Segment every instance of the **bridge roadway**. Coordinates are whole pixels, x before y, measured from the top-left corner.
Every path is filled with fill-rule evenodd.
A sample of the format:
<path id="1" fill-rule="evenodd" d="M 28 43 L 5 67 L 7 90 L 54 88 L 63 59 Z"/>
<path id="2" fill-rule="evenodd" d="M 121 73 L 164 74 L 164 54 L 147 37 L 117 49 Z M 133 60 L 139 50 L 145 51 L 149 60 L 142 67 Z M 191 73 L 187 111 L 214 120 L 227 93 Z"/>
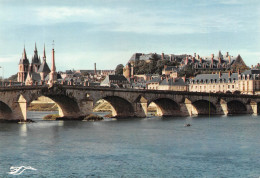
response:
<path id="1" fill-rule="evenodd" d="M 260 114 L 260 95 L 240 95 L 217 93 L 205 93 L 189 92 L 173 91 L 151 90 L 119 89 L 100 87 L 71 86 L 67 85 L 55 85 L 51 89 L 46 86 L 13 86 L 0 88 L 0 119 L 17 119 L 26 120 L 27 106 L 34 100 L 41 96 L 48 97 L 58 104 L 59 114 L 61 116 L 76 118 L 93 112 L 93 107 L 98 100 L 103 99 L 109 102 L 112 106 L 112 115 L 116 117 L 146 117 L 147 113 L 147 108 L 153 101 L 157 107 L 157 114 L 161 116 L 180 116 L 205 115 L 250 114 Z"/>

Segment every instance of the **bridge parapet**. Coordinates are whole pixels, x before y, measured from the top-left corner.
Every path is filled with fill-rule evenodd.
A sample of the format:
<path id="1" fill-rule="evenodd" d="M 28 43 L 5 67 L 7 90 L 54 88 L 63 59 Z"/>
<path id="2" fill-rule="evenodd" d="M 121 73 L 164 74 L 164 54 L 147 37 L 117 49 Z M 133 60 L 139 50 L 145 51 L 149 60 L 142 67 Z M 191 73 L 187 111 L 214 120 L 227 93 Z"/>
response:
<path id="1" fill-rule="evenodd" d="M 147 108 L 153 101 L 157 106 L 159 115 L 188 116 L 186 115 L 209 114 L 259 114 L 260 100 L 260 95 L 240 95 L 216 93 L 202 93 L 178 91 L 145 90 L 127 89 L 114 89 L 106 87 L 71 86 L 67 85 L 55 85 L 51 88 L 45 85 L 34 85 L 30 86 L 13 86 L 0 88 L 0 102 L 4 108 L 0 110 L 4 118 L 11 112 L 12 118 L 22 117 L 26 120 L 26 116 L 25 112 L 28 105 L 34 100 L 41 96 L 45 96 L 48 97 L 57 103 L 59 107 L 61 116 L 74 117 L 91 113 L 94 105 L 98 100 L 103 99 L 107 100 L 112 105 L 114 116 L 123 117 L 135 116 L 136 117 L 145 117 L 147 114 Z"/>

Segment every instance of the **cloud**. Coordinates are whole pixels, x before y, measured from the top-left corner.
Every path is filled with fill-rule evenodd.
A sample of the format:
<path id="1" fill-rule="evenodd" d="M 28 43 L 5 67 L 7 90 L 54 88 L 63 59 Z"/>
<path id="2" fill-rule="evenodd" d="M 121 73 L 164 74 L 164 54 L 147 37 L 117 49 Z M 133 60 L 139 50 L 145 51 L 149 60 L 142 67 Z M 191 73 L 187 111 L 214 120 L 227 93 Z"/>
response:
<path id="1" fill-rule="evenodd" d="M 194 14 L 191 12 L 187 11 L 187 13 L 180 10 L 173 11 L 161 10 L 152 11 L 148 9 L 145 9 L 141 11 L 134 11 L 129 8 L 117 8 L 113 9 L 109 8 L 102 8 L 94 7 L 96 8 L 82 7 L 43 7 L 35 10 L 37 19 L 36 21 L 48 24 L 70 23 L 74 22 L 89 23 L 93 25 L 94 30 L 99 31 L 129 32 L 134 33 L 163 34 L 185 34 L 200 33 L 223 32 L 232 32 L 249 28 L 241 28 L 242 24 L 241 21 L 244 20 L 237 16 L 237 12 L 221 13 L 214 13 L 202 12 Z"/>
<path id="2" fill-rule="evenodd" d="M 18 62 L 16 61 L 20 62 L 18 61 L 20 56 L 16 55 L 1 55 L 0 58 L 0 62 L 3 63 L 7 63 Z"/>
<path id="3" fill-rule="evenodd" d="M 202 8 L 198 5 L 191 9 L 186 9 L 178 8 L 174 9 L 165 7 L 152 9 L 148 8 L 137 8 L 122 6 L 118 7 L 92 6 L 55 6 L 45 6 L 37 7 L 33 6 L 23 7 L 10 7 L 5 9 L 1 9 L 0 14 L 0 18 L 3 17 L 4 21 L 0 22 L 1 26 L 8 24 L 12 26 L 20 26 L 24 27 L 29 26 L 42 26 L 46 27 L 51 26 L 57 26 L 62 30 L 65 24 L 72 24 L 78 23 L 87 24 L 91 27 L 83 30 L 88 31 L 98 31 L 127 32 L 132 33 L 164 35 L 173 34 L 189 34 L 200 33 L 227 32 L 245 31 L 256 30 L 252 22 L 252 16 L 259 16 L 253 11 L 245 13 L 241 16 L 240 12 L 235 9 L 230 10 L 228 9 L 212 9 L 212 6 L 217 3 L 220 4 L 237 4 L 241 1 L 233 0 L 222 1 L 213 3 L 206 3 L 210 6 L 207 8 Z M 199 1 L 200 3 L 205 2 L 203 1 Z M 23 13 L 20 15 L 21 10 Z"/>

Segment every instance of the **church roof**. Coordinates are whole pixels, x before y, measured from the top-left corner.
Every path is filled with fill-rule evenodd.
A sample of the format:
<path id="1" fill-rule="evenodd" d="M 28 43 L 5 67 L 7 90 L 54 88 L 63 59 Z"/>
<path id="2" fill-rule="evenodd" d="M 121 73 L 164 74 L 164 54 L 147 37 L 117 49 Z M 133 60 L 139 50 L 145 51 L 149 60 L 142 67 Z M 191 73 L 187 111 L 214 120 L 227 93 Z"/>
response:
<path id="1" fill-rule="evenodd" d="M 36 44 L 35 42 L 35 47 L 34 54 L 32 58 L 32 64 L 40 64 L 41 63 L 40 59 L 38 55 L 37 46 L 36 48 Z"/>
<path id="2" fill-rule="evenodd" d="M 22 55 L 22 59 L 21 57 L 19 64 L 29 64 L 29 61 L 27 57 L 25 47 Z"/>
<path id="3" fill-rule="evenodd" d="M 33 72 L 29 72 L 26 80 L 32 80 L 34 82 L 35 81 L 39 81 L 37 82 L 41 81 L 41 77 L 39 73 Z"/>
<path id="4" fill-rule="evenodd" d="M 50 71 L 50 69 L 48 65 L 45 60 L 44 60 L 42 64 L 41 64 L 39 69 L 38 72 L 40 72 L 49 73 Z"/>

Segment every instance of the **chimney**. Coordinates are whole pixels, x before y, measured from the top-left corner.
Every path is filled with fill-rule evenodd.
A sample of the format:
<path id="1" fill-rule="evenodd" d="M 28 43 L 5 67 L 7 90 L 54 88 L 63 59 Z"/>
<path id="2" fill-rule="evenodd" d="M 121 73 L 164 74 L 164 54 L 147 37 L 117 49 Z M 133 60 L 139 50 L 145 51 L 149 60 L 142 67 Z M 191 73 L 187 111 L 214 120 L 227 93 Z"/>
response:
<path id="1" fill-rule="evenodd" d="M 221 58 L 219 56 L 219 62 L 221 65 Z"/>
<path id="2" fill-rule="evenodd" d="M 211 54 L 211 58 L 214 59 L 214 54 Z"/>
<path id="3" fill-rule="evenodd" d="M 194 53 L 194 57 L 196 57 L 196 53 Z"/>
<path id="4" fill-rule="evenodd" d="M 161 56 L 162 60 L 164 60 L 164 54 L 163 52 Z"/>
<path id="5" fill-rule="evenodd" d="M 215 63 L 214 62 L 213 58 L 211 58 L 211 64 Z"/>
<path id="6" fill-rule="evenodd" d="M 134 76 L 134 66 L 135 65 L 131 64 L 131 78 L 135 77 Z"/>
<path id="7" fill-rule="evenodd" d="M 183 76 L 182 78 L 185 83 L 186 81 L 186 76 Z"/>
<path id="8" fill-rule="evenodd" d="M 186 55 L 186 59 L 185 63 L 187 66 L 188 62 L 188 57 Z"/>
<path id="9" fill-rule="evenodd" d="M 200 58 L 200 63 L 202 63 L 202 58 Z"/>
<path id="10" fill-rule="evenodd" d="M 173 61 L 172 55 L 170 55 L 170 61 Z"/>
<path id="11" fill-rule="evenodd" d="M 226 57 L 228 57 L 229 56 L 229 52 L 226 52 Z"/>
<path id="12" fill-rule="evenodd" d="M 231 58 L 232 57 L 228 56 L 229 62 L 230 65 L 231 63 Z"/>
<path id="13" fill-rule="evenodd" d="M 229 75 L 228 75 L 230 79 L 232 73 L 233 72 L 229 71 Z"/>
<path id="14" fill-rule="evenodd" d="M 251 69 L 255 68 L 253 67 L 255 66 L 251 65 Z"/>
<path id="15" fill-rule="evenodd" d="M 96 76 L 96 63 L 94 63 L 94 73 Z"/>
<path id="16" fill-rule="evenodd" d="M 197 59 L 200 59 L 200 57 L 201 56 L 197 55 Z"/>

